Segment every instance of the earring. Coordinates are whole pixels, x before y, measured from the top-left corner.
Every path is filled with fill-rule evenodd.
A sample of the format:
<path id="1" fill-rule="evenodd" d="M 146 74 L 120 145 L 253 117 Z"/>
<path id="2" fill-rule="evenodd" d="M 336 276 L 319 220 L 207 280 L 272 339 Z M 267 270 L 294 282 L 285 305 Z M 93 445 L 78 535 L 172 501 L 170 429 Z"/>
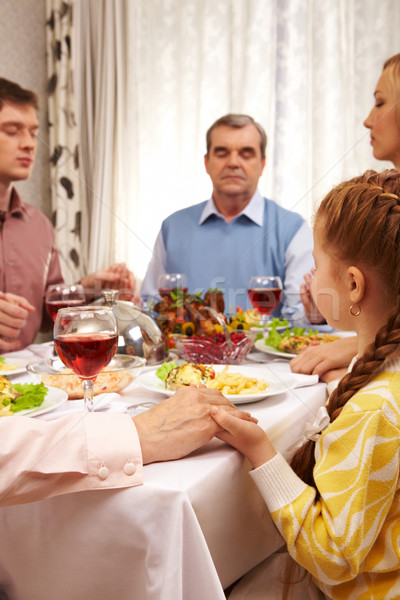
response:
<path id="1" fill-rule="evenodd" d="M 355 317 L 360 315 L 361 311 L 361 310 L 360 306 L 356 304 L 356 305 L 351 305 L 349 309 L 350 315 L 351 315 Z M 357 308 L 356 312 L 353 312 L 353 310 L 354 306 L 357 306 Z"/>

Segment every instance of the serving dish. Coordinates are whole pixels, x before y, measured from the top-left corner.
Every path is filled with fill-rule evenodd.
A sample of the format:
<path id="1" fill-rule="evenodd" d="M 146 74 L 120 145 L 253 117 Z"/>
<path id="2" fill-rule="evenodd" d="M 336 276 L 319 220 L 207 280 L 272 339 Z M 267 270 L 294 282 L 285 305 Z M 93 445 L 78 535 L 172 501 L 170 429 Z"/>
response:
<path id="1" fill-rule="evenodd" d="M 241 364 L 248 354 L 253 345 L 257 332 L 250 330 L 238 330 L 236 331 L 227 331 L 209 336 L 188 336 L 178 335 L 174 336 L 176 351 L 183 360 L 193 363 L 214 364 L 227 364 L 234 365 Z"/>
<path id="2" fill-rule="evenodd" d="M 140 373 L 147 361 L 142 357 L 119 354 L 116 354 L 107 367 L 100 372 L 95 382 L 94 389 L 94 395 L 112 392 L 119 392 L 129 385 Z M 29 363 L 26 370 L 33 376 L 36 381 L 42 381 L 46 386 L 50 386 L 58 388 L 66 392 L 70 400 L 83 398 L 82 383 L 78 376 L 74 374 L 71 370 L 66 368 L 62 362 L 58 357 Z"/>

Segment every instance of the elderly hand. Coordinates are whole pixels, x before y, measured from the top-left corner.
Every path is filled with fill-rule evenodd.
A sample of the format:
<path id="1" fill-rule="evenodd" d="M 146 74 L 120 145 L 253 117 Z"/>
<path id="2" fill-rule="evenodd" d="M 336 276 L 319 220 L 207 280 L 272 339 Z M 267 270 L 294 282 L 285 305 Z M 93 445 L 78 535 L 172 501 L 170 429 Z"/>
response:
<path id="1" fill-rule="evenodd" d="M 29 313 L 35 311 L 35 307 L 29 303 L 29 301 L 23 297 L 13 294 L 0 292 L 0 352 L 8 352 L 16 350 L 21 347 L 20 341 L 17 339 L 25 326 Z"/>
<path id="2" fill-rule="evenodd" d="M 357 353 L 357 336 L 342 338 L 325 344 L 313 345 L 303 348 L 301 352 L 294 358 L 290 362 L 291 370 L 296 373 L 313 374 L 317 374 L 322 381 L 328 382 L 334 379 L 337 379 L 344 375 L 352 359 Z"/>
<path id="3" fill-rule="evenodd" d="M 134 417 L 133 420 L 139 436 L 144 464 L 154 462 L 178 459 L 196 450 L 212 439 L 221 429 L 210 415 L 210 411 L 213 406 L 222 406 L 244 420 L 254 420 L 249 414 L 239 410 L 217 390 L 213 389 L 184 387 L 180 389 L 172 396 L 149 410 Z"/>

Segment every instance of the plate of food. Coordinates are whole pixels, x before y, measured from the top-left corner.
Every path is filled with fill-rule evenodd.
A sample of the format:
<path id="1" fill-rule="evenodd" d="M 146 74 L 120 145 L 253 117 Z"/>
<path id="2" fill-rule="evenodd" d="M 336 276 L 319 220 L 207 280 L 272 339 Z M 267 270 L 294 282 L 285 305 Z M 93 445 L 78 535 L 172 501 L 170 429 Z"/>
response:
<path id="1" fill-rule="evenodd" d="M 0 375 L 9 377 L 10 376 L 20 374 L 26 371 L 26 366 L 29 360 L 22 358 L 16 358 L 6 357 L 0 356 Z"/>
<path id="2" fill-rule="evenodd" d="M 297 354 L 282 351 L 278 350 L 272 346 L 266 344 L 265 341 L 266 337 L 258 340 L 254 343 L 254 347 L 258 350 L 272 356 L 281 358 L 285 359 L 289 359 L 294 358 Z"/>
<path id="3" fill-rule="evenodd" d="M 133 381 L 141 371 L 146 363 L 145 359 L 140 357 L 120 354 L 116 354 L 110 362 L 99 374 L 96 379 L 94 387 L 94 396 L 105 393 L 119 393 Z M 58 388 L 66 392 L 69 400 L 82 399 L 83 395 L 82 383 L 78 376 L 74 374 L 72 370 L 65 367 L 65 366 L 58 357 L 49 359 L 32 362 L 27 365 L 27 370 L 33 377 L 34 381 L 42 381 L 46 387 Z"/>
<path id="4" fill-rule="evenodd" d="M 47 393 L 41 405 L 33 408 L 23 410 L 16 413 L 15 414 L 19 416 L 28 416 L 33 417 L 49 412 L 53 410 L 65 402 L 68 398 L 66 392 L 57 388 L 49 387 L 47 389 Z"/>
<path id="5" fill-rule="evenodd" d="M 339 335 L 328 333 L 320 333 L 316 330 L 301 328 L 294 328 L 291 330 L 287 329 L 282 333 L 275 329 L 267 336 L 256 341 L 254 345 L 256 349 L 276 357 L 288 359 L 296 357 L 304 347 L 312 345 L 324 344 L 339 339 Z"/>
<path id="6" fill-rule="evenodd" d="M 13 416 L 36 416 L 53 410 L 67 400 L 67 394 L 63 391 L 56 388 L 47 387 L 42 384 L 24 383 L 12 384 L 9 380 L 0 375 L 0 417 Z"/>
<path id="7" fill-rule="evenodd" d="M 204 385 L 209 388 L 219 389 L 228 399 L 235 404 L 254 402 L 272 396 L 286 392 L 296 387 L 297 381 L 291 373 L 284 373 L 274 374 L 269 372 L 265 377 L 260 376 L 260 369 L 256 367 L 236 365 L 206 365 L 190 363 L 183 363 L 179 365 L 174 361 L 168 363 L 164 363 L 161 367 L 150 370 L 141 374 L 137 381 L 141 386 L 151 391 L 161 393 L 167 396 L 172 396 L 179 387 Z"/>

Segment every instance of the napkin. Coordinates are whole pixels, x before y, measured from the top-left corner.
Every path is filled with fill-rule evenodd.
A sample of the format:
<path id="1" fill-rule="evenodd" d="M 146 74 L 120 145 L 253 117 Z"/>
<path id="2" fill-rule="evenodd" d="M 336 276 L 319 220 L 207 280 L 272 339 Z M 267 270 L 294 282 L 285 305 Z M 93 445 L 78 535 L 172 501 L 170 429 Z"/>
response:
<path id="1" fill-rule="evenodd" d="M 314 385 L 319 382 L 319 375 L 309 375 L 305 374 L 293 373 L 289 370 L 281 368 L 281 369 L 276 368 L 271 370 L 277 377 L 281 373 L 286 375 L 289 373 L 296 381 L 296 388 Z"/>
<path id="2" fill-rule="evenodd" d="M 123 413 L 127 412 L 127 406 L 125 402 L 119 401 L 120 396 L 116 393 L 104 393 L 94 397 L 94 412 L 116 412 Z M 43 414 L 37 415 L 41 420 L 52 420 L 71 413 L 71 412 L 84 411 L 84 404 L 83 400 L 74 400 L 63 404 L 58 408 Z"/>
<path id="3" fill-rule="evenodd" d="M 317 375 L 311 375 L 292 373 L 293 377 L 295 377 L 297 383 L 296 387 L 301 387 L 313 385 L 317 384 L 319 381 L 319 376 Z"/>

